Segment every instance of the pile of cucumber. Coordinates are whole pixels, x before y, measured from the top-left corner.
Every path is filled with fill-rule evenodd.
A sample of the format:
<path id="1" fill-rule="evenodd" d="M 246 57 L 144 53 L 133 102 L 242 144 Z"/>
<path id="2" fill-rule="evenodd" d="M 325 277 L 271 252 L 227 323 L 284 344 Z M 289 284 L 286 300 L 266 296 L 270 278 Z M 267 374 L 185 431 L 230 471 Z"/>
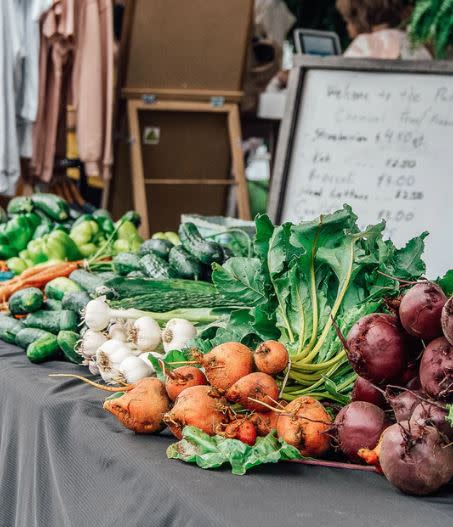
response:
<path id="1" fill-rule="evenodd" d="M 46 285 L 44 293 L 39 289 L 32 287 L 23 289 L 15 293 L 10 297 L 8 306 L 10 315 L 0 315 L 0 339 L 8 343 L 17 345 L 25 350 L 30 361 L 37 363 L 60 357 L 77 364 L 81 363 L 82 358 L 76 351 L 78 341 L 80 337 L 78 330 L 81 313 L 90 299 L 88 293 L 75 281 L 69 278 L 61 277 L 51 281 Z"/>
<path id="2" fill-rule="evenodd" d="M 169 239 L 155 238 L 146 241 L 142 244 L 138 253 L 123 253 L 114 257 L 113 264 L 115 272 L 122 276 L 138 278 L 149 278 L 160 280 L 175 278 L 180 278 L 192 280 L 203 280 L 210 281 L 211 273 L 211 267 L 213 263 L 224 263 L 231 255 L 227 248 L 214 241 L 207 240 L 202 237 L 197 227 L 192 223 L 183 223 L 179 229 L 179 244 L 174 244 Z"/>

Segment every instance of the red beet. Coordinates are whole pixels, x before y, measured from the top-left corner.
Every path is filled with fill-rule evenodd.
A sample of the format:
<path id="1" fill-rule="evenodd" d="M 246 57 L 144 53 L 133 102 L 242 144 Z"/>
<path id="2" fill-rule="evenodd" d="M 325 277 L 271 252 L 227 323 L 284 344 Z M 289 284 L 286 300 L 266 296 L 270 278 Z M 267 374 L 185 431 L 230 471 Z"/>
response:
<path id="1" fill-rule="evenodd" d="M 449 343 L 453 345 L 453 295 L 446 303 L 442 311 L 441 320 L 442 329 L 445 337 L 449 342 Z"/>
<path id="2" fill-rule="evenodd" d="M 388 425 L 386 420 L 384 411 L 375 405 L 367 402 L 357 401 L 349 404 L 340 411 L 335 419 L 336 431 L 340 450 L 350 459 L 354 461 L 361 461 L 358 452 L 361 448 L 372 449 L 376 446 L 383 432 Z"/>
<path id="3" fill-rule="evenodd" d="M 453 347 L 446 338 L 440 337 L 429 343 L 424 352 L 421 360 L 419 374 L 422 387 L 426 393 L 436 399 L 441 399 L 447 401 L 453 400 Z"/>
<path id="4" fill-rule="evenodd" d="M 386 429 L 383 436 L 379 459 L 381 467 L 387 479 L 396 487 L 406 493 L 416 495 L 427 495 L 435 492 L 450 481 L 453 476 L 453 447 L 447 447 L 438 431 L 432 427 L 409 427 L 407 421 L 393 425 Z"/>
<path id="5" fill-rule="evenodd" d="M 385 384 L 400 378 L 407 365 L 408 358 L 406 338 L 395 316 L 384 314 L 371 314 L 361 319 L 352 327 L 347 339 L 347 351 L 349 362 L 358 375 L 378 385 Z"/>
<path id="6" fill-rule="evenodd" d="M 448 442 L 453 441 L 453 428 L 446 419 L 448 413 L 446 409 L 436 404 L 422 402 L 416 406 L 412 413 L 410 421 L 410 426 L 431 426 L 437 429 L 442 434 L 445 436 Z"/>
<path id="7" fill-rule="evenodd" d="M 399 310 L 399 315 L 403 328 L 410 334 L 424 340 L 430 340 L 442 334 L 441 323 L 441 316 L 442 310 L 447 300 L 446 296 L 438 285 L 430 282 L 420 282 L 412 287 L 402 298 Z"/>
<path id="8" fill-rule="evenodd" d="M 351 401 L 361 401 L 370 403 L 382 408 L 386 406 L 386 401 L 382 392 L 377 389 L 374 385 L 365 379 L 358 376 L 354 384 L 351 396 Z"/>
<path id="9" fill-rule="evenodd" d="M 409 391 L 405 390 L 397 395 L 392 393 L 391 389 L 387 389 L 387 400 L 394 412 L 397 422 L 408 421 L 412 415 L 414 408 L 420 403 L 420 399 L 418 392 Z"/>

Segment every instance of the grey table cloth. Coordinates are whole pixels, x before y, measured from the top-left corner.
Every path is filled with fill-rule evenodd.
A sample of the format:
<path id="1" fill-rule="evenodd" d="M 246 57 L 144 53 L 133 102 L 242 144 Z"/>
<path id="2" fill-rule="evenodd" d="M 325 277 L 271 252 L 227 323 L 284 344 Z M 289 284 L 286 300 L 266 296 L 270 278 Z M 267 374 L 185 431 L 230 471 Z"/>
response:
<path id="1" fill-rule="evenodd" d="M 382 476 L 371 473 L 288 464 L 259 467 L 245 476 L 234 476 L 227 470 L 207 471 L 166 458 L 165 451 L 172 439 L 169 435 L 153 436 L 137 436 L 121 427 L 113 417 L 102 410 L 103 393 L 77 381 L 47 377 L 50 372 L 86 373 L 85 369 L 63 362 L 51 362 L 41 365 L 32 365 L 20 349 L 1 343 L 0 348 L 0 398 L 1 410 L 0 449 L 0 527 L 231 527 L 270 527 L 287 526 L 310 527 L 453 527 L 453 491 L 451 487 L 431 498 L 416 498 L 403 495 L 392 488 Z"/>

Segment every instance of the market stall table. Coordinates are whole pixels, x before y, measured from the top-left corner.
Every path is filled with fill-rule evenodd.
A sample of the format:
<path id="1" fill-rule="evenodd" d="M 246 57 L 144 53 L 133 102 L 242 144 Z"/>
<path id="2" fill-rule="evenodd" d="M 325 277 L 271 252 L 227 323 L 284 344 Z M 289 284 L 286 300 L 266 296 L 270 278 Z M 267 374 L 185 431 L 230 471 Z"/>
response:
<path id="1" fill-rule="evenodd" d="M 173 439 L 168 436 L 137 436 L 125 429 L 109 414 L 101 410 L 105 394 L 74 380 L 47 377 L 52 372 L 85 374 L 87 370 L 62 362 L 51 362 L 41 365 L 32 365 L 20 349 L 0 343 L 1 367 L 0 372 L 1 435 L 0 452 L 1 473 L 0 502 L 0 527 L 32 527 L 189 526 L 206 527 L 242 526 L 363 527 L 450 527 L 453 523 L 453 492 L 451 487 L 434 497 L 418 498 L 406 496 L 394 490 L 384 478 L 372 473 L 305 466 L 290 463 L 260 467 L 241 477 L 232 475 L 228 470 L 207 471 L 166 458 L 165 451 Z"/>

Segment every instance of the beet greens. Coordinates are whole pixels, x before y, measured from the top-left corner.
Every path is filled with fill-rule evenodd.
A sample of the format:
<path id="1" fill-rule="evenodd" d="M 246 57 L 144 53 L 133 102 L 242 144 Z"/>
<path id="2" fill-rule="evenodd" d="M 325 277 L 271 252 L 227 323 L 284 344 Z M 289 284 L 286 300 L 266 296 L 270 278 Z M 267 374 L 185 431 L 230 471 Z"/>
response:
<path id="1" fill-rule="evenodd" d="M 384 223 L 360 230 L 355 216 L 350 207 L 346 206 L 341 210 L 312 221 L 274 226 L 266 215 L 256 218 L 255 258 L 232 258 L 222 266 L 215 264 L 212 279 L 218 291 L 229 300 L 240 299 L 251 307 L 234 311 L 227 322 L 223 321 L 216 330 L 212 326 L 203 334 L 199 344 L 202 349 L 207 350 L 214 345 L 234 339 L 253 347 L 258 343 L 269 339 L 278 340 L 288 348 L 291 361 L 288 383 L 284 393 L 284 399 L 292 400 L 302 395 L 309 395 L 319 398 L 329 398 L 344 404 L 348 402 L 355 376 L 348 362 L 343 345 L 334 327 L 336 323 L 343 334 L 347 334 L 357 320 L 380 309 L 385 297 L 398 295 L 399 281 L 389 277 L 394 276 L 407 280 L 416 280 L 424 274 L 425 267 L 421 259 L 425 234 L 412 240 L 402 249 L 396 249 L 392 242 L 383 240 Z"/>

